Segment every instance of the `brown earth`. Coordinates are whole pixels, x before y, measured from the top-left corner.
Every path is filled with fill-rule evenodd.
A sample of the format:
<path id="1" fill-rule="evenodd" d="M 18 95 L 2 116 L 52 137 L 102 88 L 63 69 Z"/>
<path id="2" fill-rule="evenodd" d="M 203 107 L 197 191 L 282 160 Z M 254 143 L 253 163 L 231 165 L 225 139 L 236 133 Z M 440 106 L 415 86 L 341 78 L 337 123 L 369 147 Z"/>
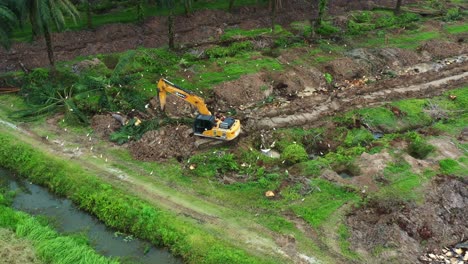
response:
<path id="1" fill-rule="evenodd" d="M 355 210 L 349 215 L 346 221 L 351 233 L 350 241 L 352 249 L 362 255 L 372 263 L 418 263 L 418 257 L 427 252 L 438 252 L 445 246 L 453 245 L 468 237 L 468 183 L 466 179 L 461 179 L 442 176 L 433 179 L 426 188 L 425 195 L 425 200 L 422 204 L 396 201 L 374 201 L 363 207 Z"/>
<path id="2" fill-rule="evenodd" d="M 7 229 L 0 228 L 0 264 L 36 264 L 43 263 L 37 256 L 35 250 L 30 241 L 23 239 L 18 238 L 13 232 Z"/>
<path id="3" fill-rule="evenodd" d="M 73 59 L 79 56 L 120 52 L 139 47 L 161 47 L 168 43 L 166 31 L 167 17 L 150 17 L 142 25 L 130 24 L 112 24 L 101 26 L 93 30 L 73 31 L 52 34 L 54 48 L 57 61 L 64 61 Z M 231 28 L 251 29 L 261 27 L 268 27 L 270 23 L 270 13 L 266 7 L 242 7 L 231 13 L 218 10 L 201 10 L 188 17 L 184 16 L 177 16 L 175 20 L 175 41 L 181 45 L 207 42 L 218 39 L 224 30 Z M 0 48 L 0 73 L 20 69 L 19 65 L 20 61 L 28 68 L 47 66 L 48 62 L 44 39 L 40 38 L 30 43 L 14 43 L 9 52 Z M 276 23 L 287 25 L 293 21 L 306 20 L 310 18 L 310 6 L 306 1 L 298 0 L 291 0 L 277 14 Z M 342 14 L 346 11 L 360 9 L 365 10 L 380 6 L 392 7 L 395 1 L 389 0 L 359 1 L 336 0 L 330 2 L 329 11 L 332 15 Z M 407 0 L 406 4 L 417 2 L 416 0 Z"/>
<path id="4" fill-rule="evenodd" d="M 195 137 L 190 137 L 191 128 L 185 125 L 170 125 L 172 126 L 167 126 L 159 130 L 155 130 L 146 132 L 139 141 L 130 143 L 128 147 L 132 155 L 135 159 L 147 161 L 167 160 L 172 158 L 181 159 L 190 156 L 195 147 Z"/>
<path id="5" fill-rule="evenodd" d="M 94 115 L 91 121 L 91 126 L 96 134 L 100 137 L 104 138 L 108 138 L 112 133 L 116 131 L 121 127 L 121 123 L 120 123 L 114 118 L 110 115 Z"/>
<path id="6" fill-rule="evenodd" d="M 432 40 L 428 41 L 425 43 L 420 47 L 421 50 L 429 53 L 433 58 L 438 59 L 454 56 L 466 53 L 468 52 L 468 49 L 466 45 L 462 45 L 461 43 L 457 43 L 440 40 L 435 39 L 437 40 Z"/>
<path id="7" fill-rule="evenodd" d="M 266 98 L 271 92 L 271 88 L 264 73 L 257 73 L 259 74 L 245 75 L 236 80 L 225 82 L 213 88 L 215 104 L 217 110 L 226 110 L 230 108 L 244 108 L 253 106 L 256 103 Z"/>

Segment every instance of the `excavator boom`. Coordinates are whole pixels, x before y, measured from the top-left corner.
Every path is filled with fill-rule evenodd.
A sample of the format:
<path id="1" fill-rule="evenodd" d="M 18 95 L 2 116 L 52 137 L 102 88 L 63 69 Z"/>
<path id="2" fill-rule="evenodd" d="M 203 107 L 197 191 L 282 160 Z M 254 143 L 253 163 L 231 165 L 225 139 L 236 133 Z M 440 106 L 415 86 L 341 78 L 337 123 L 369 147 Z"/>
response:
<path id="1" fill-rule="evenodd" d="M 161 110 L 163 111 L 166 103 L 166 99 L 167 93 L 173 94 L 186 101 L 196 107 L 199 113 L 203 115 L 211 115 L 211 113 L 208 109 L 203 99 L 189 91 L 183 89 L 183 88 L 179 87 L 165 79 L 160 79 L 158 83 L 159 97 Z"/>

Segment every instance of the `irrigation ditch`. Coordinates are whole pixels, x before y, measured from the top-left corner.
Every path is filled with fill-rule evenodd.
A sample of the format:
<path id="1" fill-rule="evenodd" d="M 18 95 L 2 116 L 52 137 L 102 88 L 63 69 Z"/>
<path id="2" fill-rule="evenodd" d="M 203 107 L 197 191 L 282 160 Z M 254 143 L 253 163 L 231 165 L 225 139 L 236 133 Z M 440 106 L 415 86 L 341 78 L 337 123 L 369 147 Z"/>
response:
<path id="1" fill-rule="evenodd" d="M 3 130 L 0 136 L 0 166 L 4 168 L 15 172 L 23 178 L 28 181 L 45 187 L 55 194 L 61 197 L 66 197 L 80 208 L 95 216 L 107 226 L 123 233 L 132 234 L 136 237 L 146 240 L 157 246 L 168 246 L 172 255 L 179 256 L 188 263 L 276 263 L 280 260 L 252 255 L 243 250 L 237 248 L 225 240 L 220 240 L 198 227 L 196 222 L 181 218 L 174 213 L 162 208 L 157 208 L 138 198 L 131 196 L 99 179 L 83 168 L 77 165 L 51 155 L 22 141 L 17 137 Z"/>
<path id="2" fill-rule="evenodd" d="M 69 199 L 57 196 L 51 193 L 45 188 L 27 181 L 6 170 L 0 169 L 0 184 L 7 190 L 16 192 L 11 208 L 28 213 L 35 216 L 43 216 L 47 218 L 60 233 L 71 234 L 78 233 L 86 236 L 95 250 L 102 255 L 109 257 L 118 257 L 125 262 L 134 262 L 144 264 L 156 263 L 169 264 L 183 263 L 181 260 L 171 255 L 167 248 L 157 248 L 153 246 L 148 242 L 135 238 L 131 235 L 119 232 L 107 227 L 99 220 L 76 207 Z"/>

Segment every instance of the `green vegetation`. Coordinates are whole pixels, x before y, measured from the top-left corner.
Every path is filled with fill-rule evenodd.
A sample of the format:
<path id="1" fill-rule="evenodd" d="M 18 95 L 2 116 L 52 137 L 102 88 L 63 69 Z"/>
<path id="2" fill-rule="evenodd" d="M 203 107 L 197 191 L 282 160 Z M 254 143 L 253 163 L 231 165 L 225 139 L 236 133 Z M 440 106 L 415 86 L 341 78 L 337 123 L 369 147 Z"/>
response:
<path id="1" fill-rule="evenodd" d="M 466 32 L 468 31 L 468 23 L 465 23 L 463 24 L 447 25 L 445 29 L 450 34 L 456 34 Z"/>
<path id="2" fill-rule="evenodd" d="M 351 244 L 348 240 L 350 236 L 350 233 L 346 225 L 342 224 L 340 224 L 338 228 L 339 242 L 340 247 L 341 251 L 342 254 L 351 259 L 359 259 L 359 255 L 355 252 L 351 250 Z"/>
<path id="3" fill-rule="evenodd" d="M 310 184 L 314 190 L 310 195 L 308 195 L 302 203 L 297 203 L 291 206 L 293 211 L 299 216 L 308 222 L 312 226 L 318 228 L 322 222 L 327 220 L 330 215 L 346 203 L 352 202 L 356 202 L 359 200 L 359 196 L 353 191 L 346 188 L 340 187 L 333 184 L 328 181 L 321 179 L 313 179 Z"/>
<path id="4" fill-rule="evenodd" d="M 447 175 L 453 175 L 461 177 L 465 177 L 467 176 L 466 171 L 466 165 L 461 165 L 460 163 L 455 160 L 451 159 L 443 159 L 439 161 L 439 165 L 442 173 L 446 174 Z"/>
<path id="5" fill-rule="evenodd" d="M 170 212 L 156 208 L 139 199 L 129 196 L 105 183 L 76 165 L 53 157 L 18 141 L 15 137 L 3 133 L 0 137 L 2 148 L 0 152 L 0 166 L 14 170 L 36 183 L 47 186 L 50 190 L 60 195 L 67 196 L 82 208 L 94 214 L 108 226 L 134 234 L 139 237 L 150 241 L 155 244 L 160 244 L 170 246 L 171 250 L 175 255 L 179 255 L 189 262 L 194 263 L 261 263 L 265 262 L 248 255 L 243 251 L 235 248 L 227 242 L 218 239 L 199 229 L 194 223 L 184 220 Z M 7 222 L 11 224 L 12 219 Z"/>
<path id="6" fill-rule="evenodd" d="M 22 212 L 15 211 L 4 205 L 0 205 L 0 227 L 9 229 L 15 232 L 18 237 L 26 239 L 31 242 L 36 251 L 36 253 L 40 260 L 45 263 L 119 263 L 117 260 L 109 259 L 98 254 L 87 244 L 81 240 L 70 236 L 62 236 L 46 225 L 41 224 L 37 219 Z M 2 200 L 2 196 L 0 193 L 0 200 Z"/>
<path id="7" fill-rule="evenodd" d="M 414 132 L 411 132 L 406 135 L 409 140 L 410 140 L 410 144 L 408 145 L 407 152 L 412 156 L 415 158 L 419 159 L 423 159 L 427 157 L 431 152 L 435 150 L 435 147 L 431 145 L 426 142 L 425 138 Z"/>
<path id="8" fill-rule="evenodd" d="M 303 146 L 302 146 L 298 144 L 292 144 L 288 146 L 287 146 L 281 154 L 281 159 L 286 160 L 289 164 L 293 164 L 305 161 L 309 158 L 306 151 Z"/>

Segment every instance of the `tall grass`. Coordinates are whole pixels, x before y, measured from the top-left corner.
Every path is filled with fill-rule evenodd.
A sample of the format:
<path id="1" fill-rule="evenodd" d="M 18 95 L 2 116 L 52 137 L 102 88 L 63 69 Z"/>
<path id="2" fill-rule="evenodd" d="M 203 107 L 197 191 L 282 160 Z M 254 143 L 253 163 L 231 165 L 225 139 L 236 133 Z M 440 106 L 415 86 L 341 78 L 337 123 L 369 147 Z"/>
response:
<path id="1" fill-rule="evenodd" d="M 15 230 L 16 235 L 30 241 L 35 249 L 39 259 L 45 263 L 73 264 L 77 263 L 90 264 L 112 264 L 120 263 L 116 260 L 107 258 L 98 254 L 88 245 L 79 240 L 66 236 L 61 236 L 49 227 L 40 224 L 40 222 L 33 217 L 21 212 L 15 211 L 12 209 L 4 206 L 0 206 L 0 227 L 6 227 Z"/>

